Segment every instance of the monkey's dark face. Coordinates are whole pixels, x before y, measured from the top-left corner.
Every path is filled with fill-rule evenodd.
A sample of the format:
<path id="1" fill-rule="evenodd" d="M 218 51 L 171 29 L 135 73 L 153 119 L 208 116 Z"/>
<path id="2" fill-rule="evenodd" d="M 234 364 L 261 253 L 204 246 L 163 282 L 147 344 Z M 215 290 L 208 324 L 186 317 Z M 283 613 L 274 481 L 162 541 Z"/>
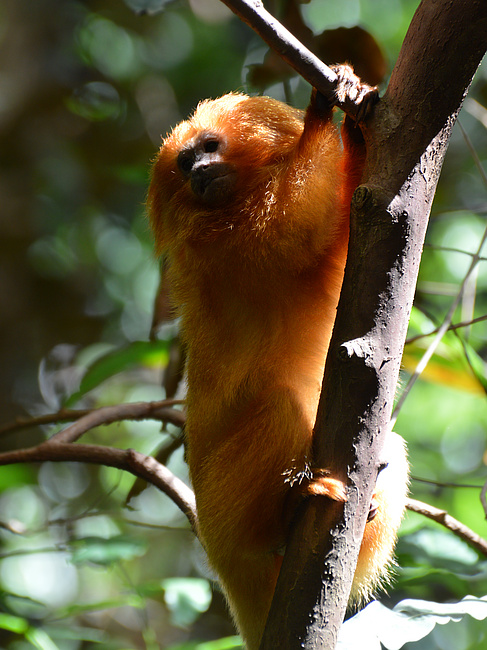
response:
<path id="1" fill-rule="evenodd" d="M 273 180 L 279 177 L 281 167 L 290 161 L 303 130 L 303 114 L 273 99 L 235 94 L 228 94 L 218 99 L 201 102 L 192 117 L 176 126 L 163 142 L 154 165 L 148 199 L 150 219 L 160 253 L 185 242 L 209 241 L 236 231 L 238 225 L 242 225 L 245 232 L 259 230 L 269 214 L 279 217 L 279 212 L 272 209 L 274 198 Z"/>
<path id="2" fill-rule="evenodd" d="M 194 138 L 187 141 L 179 153 L 177 159 L 177 167 L 182 176 L 189 181 L 193 194 L 207 206 L 219 206 L 232 198 L 237 177 L 237 172 L 233 165 L 225 161 L 225 154 L 227 147 L 226 138 L 221 134 L 210 131 L 199 132 Z"/>

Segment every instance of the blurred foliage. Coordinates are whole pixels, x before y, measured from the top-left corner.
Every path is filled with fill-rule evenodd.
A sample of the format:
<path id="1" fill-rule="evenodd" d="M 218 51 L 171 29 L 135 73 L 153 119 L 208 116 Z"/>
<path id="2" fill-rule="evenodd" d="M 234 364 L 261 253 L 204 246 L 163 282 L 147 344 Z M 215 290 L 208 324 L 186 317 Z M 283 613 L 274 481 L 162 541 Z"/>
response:
<path id="1" fill-rule="evenodd" d="M 0 8 L 0 330 L 0 403 L 3 424 L 18 415 L 49 413 L 67 404 L 84 407 L 164 398 L 160 369 L 168 363 L 174 325 L 162 327 L 157 344 L 148 340 L 159 273 L 143 208 L 150 162 L 163 135 L 201 99 L 248 86 L 249 80 L 272 95 L 304 107 L 310 92 L 306 84 L 275 69 L 264 45 L 217 0 L 79 0 L 4 0 Z M 185 520 L 174 504 L 153 489 L 131 492 L 135 479 L 112 468 L 46 463 L 41 466 L 2 466 L 0 474 L 0 647 L 7 649 L 161 648 L 211 650 L 239 647 L 219 592 Z M 487 411 L 486 398 L 487 320 L 448 333 L 402 409 L 395 429 L 409 441 L 413 495 L 446 510 L 485 537 L 487 528 L 478 493 L 487 476 Z M 435 201 L 422 264 L 410 334 L 415 339 L 405 349 L 403 385 L 432 337 L 422 338 L 440 324 L 460 286 L 486 227 L 487 191 L 461 130 L 456 126 Z M 322 52 L 351 47 L 350 34 L 372 49 L 374 74 L 389 75 L 417 2 L 412 0 L 343 0 L 339 3 L 312 0 L 307 4 L 273 2 L 271 8 Z M 398 547 L 398 579 L 385 604 L 407 597 L 447 602 L 487 594 L 487 561 L 445 530 L 417 515 L 408 515 Z M 89 433 L 86 440 L 155 454 L 179 433 L 149 421 L 117 423 Z M 481 66 L 459 119 L 485 168 L 487 161 L 487 67 Z M 467 618 L 447 634 L 438 627 L 420 648 L 487 648 L 486 632 Z M 487 267 L 483 258 L 470 278 L 453 322 L 468 321 L 487 315 Z M 47 426 L 2 437 L 2 448 L 28 446 L 53 433 L 57 427 Z M 181 448 L 169 457 L 169 468 L 188 479 Z"/>

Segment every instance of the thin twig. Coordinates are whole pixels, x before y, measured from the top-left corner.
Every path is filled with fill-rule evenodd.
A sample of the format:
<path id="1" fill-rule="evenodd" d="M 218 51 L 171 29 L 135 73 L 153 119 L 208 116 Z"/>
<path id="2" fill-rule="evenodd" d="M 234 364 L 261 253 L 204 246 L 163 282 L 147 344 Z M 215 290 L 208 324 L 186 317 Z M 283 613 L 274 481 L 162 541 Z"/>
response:
<path id="1" fill-rule="evenodd" d="M 474 324 L 487 320 L 487 314 L 467 321 L 465 321 L 455 324 L 451 324 L 448 328 L 448 331 L 452 331 L 466 327 L 468 327 Z M 421 334 L 411 337 L 406 340 L 405 344 L 410 344 L 416 341 L 430 336 L 437 333 L 441 327 L 438 327 L 427 333 Z"/>
<path id="2" fill-rule="evenodd" d="M 393 427 L 397 419 L 399 413 L 411 389 L 427 365 L 444 335 L 450 327 L 454 313 L 460 302 L 464 294 L 465 289 L 470 278 L 481 258 L 481 252 L 485 242 L 487 241 L 487 227 L 484 232 L 477 250 L 472 256 L 472 260 L 455 299 L 453 301 L 448 312 L 443 321 L 442 325 L 438 328 L 436 336 L 424 354 L 407 384 L 398 401 L 391 417 L 391 427 Z M 472 143 L 459 122 L 459 127 L 482 180 L 487 188 L 487 175 Z"/>
<path id="3" fill-rule="evenodd" d="M 420 514 L 437 522 L 445 527 L 457 536 L 474 548 L 480 553 L 487 556 L 487 541 L 443 510 L 434 507 L 430 505 L 415 499 L 408 499 L 406 509 Z"/>
<path id="4" fill-rule="evenodd" d="M 437 245 L 435 244 L 425 243 L 423 248 L 427 248 L 433 251 L 451 252 L 469 256 L 472 257 L 476 254 L 462 249 L 453 247 Z M 487 261 L 487 257 L 480 256 L 478 261 Z"/>
<path id="5" fill-rule="evenodd" d="M 77 440 L 87 431 L 97 426 L 109 424 L 118 421 L 128 419 L 155 419 L 170 423 L 180 427 L 184 425 L 185 421 L 185 416 L 181 411 L 167 407 L 168 402 L 174 402 L 171 400 L 164 400 L 160 402 L 137 402 L 104 407 L 98 409 L 93 411 L 65 429 L 53 435 L 50 439 L 51 442 L 62 443 L 73 442 Z"/>
<path id="6" fill-rule="evenodd" d="M 39 416 L 29 417 L 18 417 L 12 422 L 10 422 L 0 427 L 0 435 L 11 433 L 20 430 L 40 426 L 73 421 L 78 419 L 92 412 L 92 409 L 61 409 L 54 413 L 50 413 Z"/>
<path id="7" fill-rule="evenodd" d="M 184 413 L 169 407 L 184 404 L 184 400 L 168 399 L 153 402 L 137 402 L 93 409 L 82 409 L 76 410 L 62 409 L 57 412 L 29 418 L 18 418 L 13 422 L 0 427 L 0 435 L 5 434 L 32 427 L 65 422 L 78 421 L 87 416 L 93 415 L 93 423 L 89 428 L 122 420 L 137 420 L 154 419 L 180 426 L 184 426 Z M 61 434 L 72 428 L 70 427 L 60 432 Z"/>
<path id="8" fill-rule="evenodd" d="M 439 488 L 460 488 L 482 490 L 482 485 L 469 484 L 453 482 L 444 482 L 426 479 L 411 475 L 411 480 L 417 482 L 435 486 Z"/>
<path id="9" fill-rule="evenodd" d="M 447 313 L 441 325 L 438 329 L 435 337 L 423 355 L 414 372 L 411 376 L 394 409 L 391 419 L 391 427 L 394 426 L 400 411 L 409 393 L 429 362 L 446 332 L 450 328 L 454 314 L 463 296 L 467 284 L 479 261 L 481 252 L 485 242 L 487 241 L 487 227 L 484 232 L 476 252 L 473 256 L 468 270 L 461 284 L 460 288 Z"/>

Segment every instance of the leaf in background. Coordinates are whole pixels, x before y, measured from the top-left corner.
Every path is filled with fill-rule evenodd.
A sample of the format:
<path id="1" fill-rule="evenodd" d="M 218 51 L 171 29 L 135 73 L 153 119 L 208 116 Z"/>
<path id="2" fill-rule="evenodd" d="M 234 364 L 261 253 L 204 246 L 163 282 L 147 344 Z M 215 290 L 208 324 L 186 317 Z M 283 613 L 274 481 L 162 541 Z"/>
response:
<path id="1" fill-rule="evenodd" d="M 40 650 L 60 650 L 58 645 L 55 644 L 45 631 L 44 629 L 31 627 L 25 634 L 25 638 L 33 645 Z"/>
<path id="2" fill-rule="evenodd" d="M 28 621 L 24 618 L 4 613 L 0 613 L 0 629 L 2 629 L 17 633 L 18 634 L 24 634 L 27 630 L 29 626 Z"/>
<path id="3" fill-rule="evenodd" d="M 66 101 L 67 108 L 74 113 L 90 121 L 102 121 L 108 119 L 116 119 L 119 115 L 122 109 L 120 96 L 113 86 L 105 82 L 96 81 L 90 82 L 75 90 L 72 95 Z"/>
<path id="4" fill-rule="evenodd" d="M 485 376 L 481 375 L 476 376 L 466 362 L 464 356 L 451 356 L 445 357 L 436 352 L 421 375 L 421 379 L 478 394 L 485 395 Z M 410 345 L 404 353 L 402 361 L 403 368 L 412 374 L 424 353 L 424 348 Z M 468 354 L 473 365 L 476 361 L 481 361 L 473 350 Z"/>
<path id="5" fill-rule="evenodd" d="M 199 615 L 207 610 L 211 603 L 212 597 L 211 589 L 208 581 L 201 578 L 170 578 L 162 581 L 161 585 L 164 590 L 164 595 L 166 604 L 171 613 L 173 623 L 181 627 L 185 627 L 192 624 L 199 616 Z"/>
<path id="6" fill-rule="evenodd" d="M 426 380 L 483 395 L 487 392 L 487 365 L 472 346 L 453 331 L 449 331 L 445 335 L 432 358 L 420 377 Z M 410 320 L 409 327 L 411 342 L 406 344 L 402 362 L 403 368 L 412 373 L 432 340 L 433 335 L 428 336 L 435 328 L 433 321 L 417 307 L 413 307 Z M 414 340 L 418 336 L 422 337 Z"/>
<path id="7" fill-rule="evenodd" d="M 401 545 L 405 552 L 410 552 L 415 558 L 417 562 L 422 562 L 430 567 L 435 566 L 444 566 L 446 562 L 451 562 L 450 571 L 454 572 L 453 565 L 455 566 L 456 570 L 465 573 L 469 567 L 478 568 L 479 557 L 477 552 L 473 549 L 465 542 L 447 531 L 435 528 L 425 527 L 409 535 L 401 540 Z"/>
<path id="8" fill-rule="evenodd" d="M 0 475 L 0 492 L 18 485 L 34 484 L 37 480 L 37 473 L 33 471 L 32 467 L 26 465 L 16 464 L 17 465 L 3 466 Z"/>
<path id="9" fill-rule="evenodd" d="M 133 538 L 122 535 L 109 538 L 93 537 L 82 538 L 75 540 L 71 543 L 72 553 L 71 559 L 74 564 L 91 563 L 102 565 L 109 565 L 124 560 L 128 560 L 145 554 L 147 546 L 145 541 L 139 538 Z"/>
<path id="10" fill-rule="evenodd" d="M 487 392 L 487 367 L 484 361 L 469 343 L 460 339 L 453 331 L 446 333 L 428 364 L 421 375 L 422 379 L 456 388 L 470 392 L 483 395 Z M 425 336 L 406 344 L 402 361 L 403 368 L 412 374 L 432 339 L 432 336 Z M 429 327 L 423 324 L 418 332 L 431 332 L 434 327 L 432 323 Z M 417 316 L 418 310 L 415 310 L 415 325 L 419 322 Z"/>
<path id="11" fill-rule="evenodd" d="M 87 393 L 111 377 L 135 365 L 145 365 L 149 366 L 166 365 L 168 361 L 169 348 L 170 342 L 166 340 L 154 341 L 156 342 L 136 341 L 127 346 L 111 351 L 96 359 L 86 371 L 81 381 L 79 390 L 67 399 L 65 407 L 71 406 Z"/>
<path id="12" fill-rule="evenodd" d="M 88 604 L 80 605 L 77 604 L 69 605 L 63 609 L 59 610 L 57 617 L 58 620 L 69 618 L 76 616 L 81 616 L 92 613 L 123 607 L 131 607 L 140 608 L 144 606 L 144 602 L 139 595 L 131 592 L 122 592 L 114 599 L 92 602 Z M 80 634 L 86 634 L 86 630 L 81 629 L 72 638 L 78 638 Z M 94 639 L 98 637 L 101 631 L 96 631 Z"/>

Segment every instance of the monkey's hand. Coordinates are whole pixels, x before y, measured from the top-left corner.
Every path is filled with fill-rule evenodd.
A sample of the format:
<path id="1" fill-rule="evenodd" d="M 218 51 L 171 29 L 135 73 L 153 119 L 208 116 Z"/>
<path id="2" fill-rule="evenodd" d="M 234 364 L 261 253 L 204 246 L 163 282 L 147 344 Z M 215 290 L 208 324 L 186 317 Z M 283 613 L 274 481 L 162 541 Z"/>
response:
<path id="1" fill-rule="evenodd" d="M 351 66 L 346 64 L 330 66 L 338 78 L 336 86 L 332 92 L 325 94 L 313 87 L 307 114 L 307 122 L 316 119 L 325 120 L 330 119 L 335 106 L 342 108 L 347 114 L 348 121 L 354 126 L 364 121 L 371 113 L 375 104 L 379 99 L 378 88 L 369 85 L 361 81 L 359 77 L 355 74 Z"/>
<path id="2" fill-rule="evenodd" d="M 353 114 L 356 122 L 358 123 L 366 119 L 379 99 L 378 88 L 369 85 L 361 81 L 359 77 L 354 73 L 351 66 L 345 64 L 341 65 L 330 66 L 338 77 L 338 82 L 335 91 L 335 104 L 340 106 L 345 109 L 351 105 L 356 108 L 347 112 L 348 115 Z"/>

